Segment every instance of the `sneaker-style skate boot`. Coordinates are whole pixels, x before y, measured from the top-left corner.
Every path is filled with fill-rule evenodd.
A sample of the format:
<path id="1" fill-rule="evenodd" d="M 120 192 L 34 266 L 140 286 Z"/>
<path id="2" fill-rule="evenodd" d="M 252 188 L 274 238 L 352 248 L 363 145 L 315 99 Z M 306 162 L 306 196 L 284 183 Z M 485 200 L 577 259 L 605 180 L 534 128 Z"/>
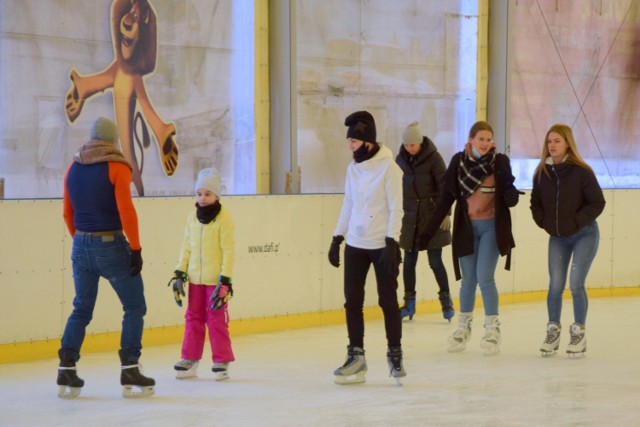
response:
<path id="1" fill-rule="evenodd" d="M 439 291 L 438 294 L 440 303 L 442 309 L 443 317 L 450 322 L 453 317 L 454 317 L 455 313 L 452 300 L 450 296 L 450 292 L 446 291 Z"/>
<path id="2" fill-rule="evenodd" d="M 214 374 L 214 379 L 217 381 L 225 380 L 229 378 L 228 369 L 229 362 L 222 362 L 220 363 L 214 363 L 213 368 L 212 366 L 212 371 Z"/>
<path id="3" fill-rule="evenodd" d="M 403 365 L 403 353 L 400 346 L 396 346 L 392 347 L 388 347 L 387 358 L 389 369 L 389 376 L 395 378 L 399 385 L 400 383 L 398 379 L 407 375 Z"/>
<path id="4" fill-rule="evenodd" d="M 480 345 L 483 350 L 483 354 L 486 356 L 492 356 L 500 353 L 501 333 L 499 327 L 500 323 L 497 315 L 485 316 L 485 333 L 481 341 Z"/>
<path id="5" fill-rule="evenodd" d="M 365 374 L 367 371 L 367 367 L 365 357 L 365 352 L 362 348 L 353 346 L 347 346 L 347 357 L 345 363 L 334 371 L 334 382 L 341 385 L 363 383 L 366 381 Z"/>
<path id="6" fill-rule="evenodd" d="M 458 327 L 454 333 L 448 338 L 448 342 L 449 346 L 447 351 L 451 353 L 464 351 L 466 347 L 466 344 L 469 340 L 471 336 L 471 330 L 473 318 L 473 312 L 465 313 L 461 312 L 458 319 Z"/>
<path id="7" fill-rule="evenodd" d="M 64 349 L 59 349 L 58 354 L 59 354 L 60 362 L 58 370 L 57 383 L 59 387 L 58 393 L 58 397 L 63 398 L 75 398 L 80 395 L 81 389 L 84 385 L 84 380 L 78 377 L 77 374 L 76 364 L 72 357 L 72 351 Z"/>
<path id="8" fill-rule="evenodd" d="M 176 371 L 176 378 L 180 379 L 193 377 L 197 377 L 197 369 L 200 362 L 196 360 L 182 359 L 173 366 Z"/>
<path id="9" fill-rule="evenodd" d="M 122 392 L 123 397 L 130 398 L 147 397 L 152 396 L 155 392 L 155 379 L 144 376 L 141 371 L 142 366 L 137 362 L 133 362 L 129 361 L 129 351 L 121 349 L 119 352 L 122 368 L 120 381 L 123 388 Z"/>
<path id="10" fill-rule="evenodd" d="M 402 321 L 405 317 L 409 317 L 409 320 L 412 320 L 414 315 L 416 311 L 416 292 L 406 292 L 404 296 L 404 306 L 400 307 L 401 313 L 401 319 Z"/>
<path id="11" fill-rule="evenodd" d="M 558 350 L 559 346 L 561 331 L 561 325 L 556 322 L 548 322 L 546 336 L 540 348 L 541 353 L 543 357 L 548 356 L 554 354 Z"/>
<path id="12" fill-rule="evenodd" d="M 585 326 L 579 323 L 575 323 L 571 325 L 570 331 L 570 335 L 571 339 L 566 351 L 570 356 L 577 355 L 583 355 L 586 351 L 586 345 Z"/>

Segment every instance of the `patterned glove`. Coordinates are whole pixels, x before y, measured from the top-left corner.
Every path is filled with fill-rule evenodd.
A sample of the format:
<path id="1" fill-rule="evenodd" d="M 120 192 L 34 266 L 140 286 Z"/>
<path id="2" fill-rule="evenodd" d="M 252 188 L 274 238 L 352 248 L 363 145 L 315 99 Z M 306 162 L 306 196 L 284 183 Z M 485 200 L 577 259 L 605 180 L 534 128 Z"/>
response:
<path id="1" fill-rule="evenodd" d="M 168 283 L 167 286 L 172 286 L 173 293 L 176 304 L 180 307 L 182 307 L 182 301 L 181 296 L 183 297 L 185 296 L 184 283 L 188 281 L 188 277 L 186 273 L 176 269 L 173 276 Z"/>
<path id="2" fill-rule="evenodd" d="M 232 287 L 231 278 L 221 275 L 219 277 L 219 282 L 215 289 L 210 298 L 211 306 L 211 310 L 217 310 L 224 306 L 233 295 L 233 291 Z"/>

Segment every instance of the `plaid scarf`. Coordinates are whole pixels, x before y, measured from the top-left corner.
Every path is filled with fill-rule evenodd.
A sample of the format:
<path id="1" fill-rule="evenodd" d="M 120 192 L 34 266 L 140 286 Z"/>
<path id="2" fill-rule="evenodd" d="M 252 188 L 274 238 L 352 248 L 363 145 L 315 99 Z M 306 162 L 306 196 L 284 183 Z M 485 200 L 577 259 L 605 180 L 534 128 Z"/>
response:
<path id="1" fill-rule="evenodd" d="M 486 176 L 493 174 L 493 165 L 495 160 L 496 152 L 494 147 L 486 154 L 478 159 L 469 153 L 469 149 L 465 149 L 460 159 L 460 165 L 458 169 L 458 179 L 460 186 L 460 190 L 463 197 L 467 198 L 477 190 Z"/>

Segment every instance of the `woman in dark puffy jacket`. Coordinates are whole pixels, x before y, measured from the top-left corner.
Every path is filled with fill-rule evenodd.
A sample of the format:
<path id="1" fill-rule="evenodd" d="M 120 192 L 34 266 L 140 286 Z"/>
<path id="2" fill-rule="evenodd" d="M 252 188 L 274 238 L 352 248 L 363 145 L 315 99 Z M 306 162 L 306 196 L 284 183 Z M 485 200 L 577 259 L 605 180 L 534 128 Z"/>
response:
<path id="1" fill-rule="evenodd" d="M 446 168 L 445 164 L 434 143 L 420 132 L 418 121 L 407 126 L 402 136 L 402 143 L 395 161 L 403 171 L 403 217 L 400 238 L 400 246 L 404 251 L 403 277 L 404 281 L 404 305 L 401 309 L 401 317 L 412 319 L 415 313 L 416 293 L 416 267 L 419 251 L 426 250 L 429 264 L 439 288 L 438 294 L 444 318 L 450 321 L 455 313 L 451 299 L 447 272 L 442 260 L 442 247 L 451 244 L 450 217 L 446 216 L 439 229 L 428 245 L 419 241 L 418 237 L 424 232 L 427 222 L 431 218 L 437 202 Z"/>
<path id="2" fill-rule="evenodd" d="M 550 235 L 548 255 L 550 281 L 547 299 L 548 315 L 547 334 L 540 349 L 543 355 L 553 354 L 559 347 L 561 328 L 560 320 L 562 307 L 562 297 L 566 284 L 569 266 L 571 261 L 570 289 L 572 295 L 574 314 L 574 322 L 570 329 L 570 341 L 566 352 L 570 354 L 583 354 L 586 350 L 585 324 L 588 306 L 588 301 L 585 286 L 586 277 L 597 252 L 599 241 L 599 230 L 596 219 L 604 210 L 605 200 L 601 189 L 593 171 L 582 158 L 578 152 L 571 128 L 563 124 L 556 124 L 549 129 L 546 135 L 540 162 L 535 172 L 531 197 L 531 209 L 534 221 Z"/>

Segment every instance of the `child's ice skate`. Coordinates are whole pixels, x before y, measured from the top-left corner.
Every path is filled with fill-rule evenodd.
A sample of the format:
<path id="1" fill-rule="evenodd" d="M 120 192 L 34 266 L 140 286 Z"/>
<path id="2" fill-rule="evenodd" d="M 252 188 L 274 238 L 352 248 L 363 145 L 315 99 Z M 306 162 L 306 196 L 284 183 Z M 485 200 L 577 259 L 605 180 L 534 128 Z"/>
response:
<path id="1" fill-rule="evenodd" d="M 77 371 L 75 362 L 72 358 L 72 352 L 68 350 L 59 349 L 60 364 L 58 369 L 57 384 L 59 386 L 58 397 L 63 398 L 75 398 L 80 395 L 81 389 L 84 385 L 84 380 L 83 380 L 77 376 Z"/>
<path id="2" fill-rule="evenodd" d="M 485 317 L 485 333 L 481 341 L 480 345 L 483 350 L 483 354 L 486 356 L 492 356 L 500 353 L 501 333 L 499 328 L 500 324 L 497 315 L 491 315 Z"/>
<path id="3" fill-rule="evenodd" d="M 583 324 L 575 323 L 571 325 L 570 331 L 570 335 L 571 339 L 566 351 L 570 357 L 575 356 L 584 355 L 586 351 L 586 344 L 585 328 Z"/>
<path id="4" fill-rule="evenodd" d="M 442 309 L 443 317 L 450 322 L 455 315 L 455 311 L 453 307 L 453 303 L 449 291 L 439 291 L 438 294 L 440 303 Z"/>
<path id="5" fill-rule="evenodd" d="M 471 330 L 473 318 L 473 313 L 463 313 L 461 312 L 458 319 L 458 326 L 455 332 L 448 338 L 448 342 L 449 346 L 447 351 L 451 353 L 464 351 L 466 347 L 466 344 L 469 340 L 471 336 Z"/>
<path id="6" fill-rule="evenodd" d="M 347 346 L 348 351 L 345 363 L 334 371 L 334 383 L 343 385 L 348 384 L 354 384 L 363 383 L 366 381 L 365 374 L 367 371 L 367 367 L 365 359 L 365 352 L 361 347 Z"/>
<path id="7" fill-rule="evenodd" d="M 403 353 L 400 346 L 388 347 L 387 357 L 389 369 L 389 376 L 395 378 L 398 385 L 402 385 L 400 381 L 400 377 L 404 377 L 407 375 L 403 365 Z"/>
<path id="8" fill-rule="evenodd" d="M 561 332 L 561 325 L 556 322 L 548 322 L 546 336 L 540 348 L 541 353 L 543 357 L 549 356 L 556 353 L 559 347 L 560 338 Z"/>
<path id="9" fill-rule="evenodd" d="M 197 369 L 200 362 L 196 360 L 182 359 L 173 366 L 176 371 L 176 378 L 181 379 L 195 377 L 197 376 Z"/>
<path id="10" fill-rule="evenodd" d="M 129 351 L 120 349 L 119 351 L 122 367 L 120 382 L 123 387 L 122 393 L 123 397 L 130 398 L 147 397 L 152 396 L 155 392 L 155 379 L 144 376 L 141 371 L 141 365 L 137 362 L 133 362 L 129 361 Z"/>
<path id="11" fill-rule="evenodd" d="M 214 363 L 212 370 L 213 371 L 215 380 L 218 381 L 225 380 L 229 378 L 228 369 L 229 362 L 222 362 L 220 363 Z"/>

